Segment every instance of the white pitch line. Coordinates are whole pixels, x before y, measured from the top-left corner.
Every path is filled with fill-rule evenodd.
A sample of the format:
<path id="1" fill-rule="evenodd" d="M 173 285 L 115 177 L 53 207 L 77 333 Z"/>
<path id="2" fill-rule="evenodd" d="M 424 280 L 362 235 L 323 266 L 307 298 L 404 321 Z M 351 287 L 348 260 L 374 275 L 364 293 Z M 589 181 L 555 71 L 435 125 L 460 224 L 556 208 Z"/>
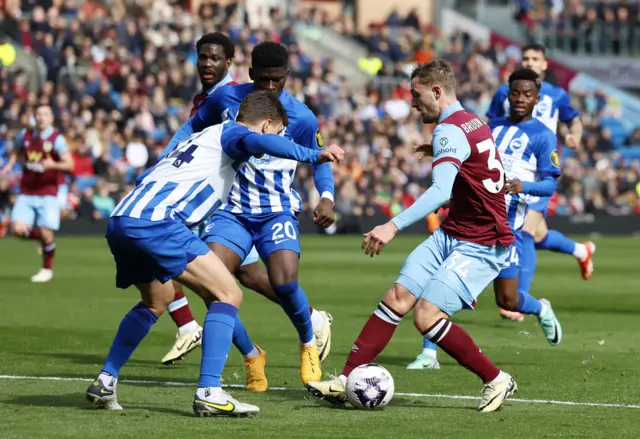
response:
<path id="1" fill-rule="evenodd" d="M 533 399 L 509 398 L 509 401 L 534 404 L 541 404 L 594 407 L 640 409 L 640 404 L 593 403 L 589 402 L 566 401 Z M 33 376 L 24 376 L 0 375 L 0 380 L 29 380 L 52 381 L 66 381 L 89 382 L 93 381 L 93 379 L 75 377 Z M 462 400 L 479 400 L 479 397 L 472 396 L 440 394 L 410 393 L 397 392 L 395 396 L 406 397 L 431 398 Z M 120 383 L 131 384 L 156 385 L 183 387 L 195 387 L 198 383 L 167 381 L 141 380 L 119 380 Z M 278 387 L 270 387 L 269 390 L 276 391 L 306 391 L 302 388 Z M 241 389 L 245 389 L 246 386 L 238 384 L 227 384 L 222 387 Z"/>

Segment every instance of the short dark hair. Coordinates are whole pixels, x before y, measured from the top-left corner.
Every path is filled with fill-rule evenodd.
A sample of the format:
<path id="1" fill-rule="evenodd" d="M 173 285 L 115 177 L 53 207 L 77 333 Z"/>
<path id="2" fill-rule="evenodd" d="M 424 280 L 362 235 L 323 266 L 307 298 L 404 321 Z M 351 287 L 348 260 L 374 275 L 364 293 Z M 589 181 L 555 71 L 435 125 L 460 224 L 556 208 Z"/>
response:
<path id="1" fill-rule="evenodd" d="M 267 90 L 255 90 L 248 94 L 241 102 L 236 119 L 237 122 L 241 122 L 251 124 L 259 122 L 268 119 L 275 121 L 281 121 L 284 126 L 288 126 L 288 119 L 286 111 L 283 106 L 278 97 L 273 91 Z"/>
<path id="2" fill-rule="evenodd" d="M 257 44 L 253 49 L 251 53 L 251 64 L 252 68 L 288 67 L 289 55 L 285 46 L 275 42 L 268 41 Z"/>
<path id="3" fill-rule="evenodd" d="M 530 50 L 542 53 L 545 58 L 546 56 L 546 49 L 544 45 L 537 43 L 533 43 L 522 46 L 521 53 L 523 53 Z"/>
<path id="4" fill-rule="evenodd" d="M 218 45 L 223 47 L 226 59 L 233 59 L 235 54 L 235 47 L 233 43 L 230 38 L 226 35 L 220 32 L 214 32 L 212 33 L 208 33 L 204 35 L 197 41 L 196 46 L 197 52 L 199 53 L 202 46 L 206 44 Z"/>
<path id="5" fill-rule="evenodd" d="M 456 80 L 453 65 L 448 61 L 441 59 L 437 59 L 427 63 L 417 65 L 413 70 L 411 74 L 411 79 L 419 78 L 420 82 L 426 85 L 439 85 L 449 94 L 455 94 L 456 88 Z"/>
<path id="6" fill-rule="evenodd" d="M 508 81 L 510 87 L 513 82 L 520 80 L 530 81 L 534 82 L 538 91 L 541 89 L 542 83 L 539 75 L 534 71 L 530 69 L 526 68 L 522 68 L 515 71 L 509 76 Z"/>

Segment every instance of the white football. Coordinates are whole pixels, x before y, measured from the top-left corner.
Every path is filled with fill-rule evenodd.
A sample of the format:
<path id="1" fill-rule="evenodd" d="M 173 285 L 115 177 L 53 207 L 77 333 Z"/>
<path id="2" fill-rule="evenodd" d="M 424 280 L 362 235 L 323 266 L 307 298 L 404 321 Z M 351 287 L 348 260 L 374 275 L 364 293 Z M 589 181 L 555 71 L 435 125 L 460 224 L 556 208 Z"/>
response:
<path id="1" fill-rule="evenodd" d="M 380 409 L 388 405 L 394 394 L 394 381 L 390 373 L 383 367 L 376 364 L 366 364 L 355 368 L 348 376 L 346 387 L 346 394 L 349 401 L 355 408 L 366 410 Z"/>

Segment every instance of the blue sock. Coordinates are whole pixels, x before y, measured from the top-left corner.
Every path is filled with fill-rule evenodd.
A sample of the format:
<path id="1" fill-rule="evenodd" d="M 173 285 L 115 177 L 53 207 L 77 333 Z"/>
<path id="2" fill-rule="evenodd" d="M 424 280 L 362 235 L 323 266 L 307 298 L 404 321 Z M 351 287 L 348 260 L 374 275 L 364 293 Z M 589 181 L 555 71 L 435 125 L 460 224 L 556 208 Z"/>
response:
<path id="1" fill-rule="evenodd" d="M 302 344 L 310 343 L 313 339 L 313 329 L 310 316 L 309 303 L 306 294 L 299 286 L 297 280 L 286 284 L 275 287 L 274 290 L 280 301 L 282 307 L 296 328 L 299 335 L 299 339 Z"/>
<path id="2" fill-rule="evenodd" d="M 140 302 L 125 315 L 120 325 L 105 362 L 103 370 L 117 378 L 121 368 L 128 360 L 132 354 L 149 331 L 158 318 L 148 307 Z"/>
<path id="3" fill-rule="evenodd" d="M 231 345 L 235 325 L 238 313 L 238 309 L 234 306 L 230 304 L 221 302 L 214 302 L 210 306 L 203 324 L 202 355 L 199 384 L 198 388 L 209 387 L 221 387 L 221 377 Z"/>
<path id="4" fill-rule="evenodd" d="M 240 352 L 245 357 L 253 351 L 254 345 L 248 334 L 244 325 L 239 317 L 237 315 L 233 332 L 233 343 Z"/>
<path id="5" fill-rule="evenodd" d="M 536 249 L 542 249 L 551 250 L 557 252 L 564 253 L 572 255 L 575 249 L 576 243 L 572 240 L 567 237 L 560 232 L 556 230 L 549 230 L 547 234 L 543 240 L 536 245 Z"/>
<path id="6" fill-rule="evenodd" d="M 527 292 L 518 292 L 519 301 L 517 311 L 525 314 L 536 315 L 540 315 L 542 308 L 540 301 Z"/>
<path id="7" fill-rule="evenodd" d="M 518 291 L 528 293 L 530 289 L 536 269 L 537 258 L 534 237 L 527 232 L 521 231 L 522 239 L 522 245 L 520 250 L 519 259 Z"/>
<path id="8" fill-rule="evenodd" d="M 423 340 L 423 350 L 427 349 L 436 351 L 435 350 L 437 349 L 437 345 L 436 345 L 429 340 L 428 338 L 424 337 Z"/>

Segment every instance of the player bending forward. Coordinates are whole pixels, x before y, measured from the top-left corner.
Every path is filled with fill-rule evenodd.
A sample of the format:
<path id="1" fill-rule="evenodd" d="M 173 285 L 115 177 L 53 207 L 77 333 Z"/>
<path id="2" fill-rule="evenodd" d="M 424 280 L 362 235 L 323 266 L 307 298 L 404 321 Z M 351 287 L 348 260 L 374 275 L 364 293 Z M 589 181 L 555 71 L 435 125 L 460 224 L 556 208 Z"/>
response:
<path id="1" fill-rule="evenodd" d="M 241 102 L 237 122 L 229 122 L 211 127 L 180 142 L 172 152 L 154 165 L 141 182 L 116 207 L 108 223 L 106 238 L 116 263 L 116 286 L 120 288 L 137 287 L 142 299 L 125 317 L 121 323 L 101 372 L 86 392 L 87 399 L 97 407 L 114 410 L 122 409 L 116 399 L 116 385 L 120 370 L 174 297 L 171 278 L 186 285 L 203 298 L 209 308 L 204 321 L 200 378 L 193 405 L 196 415 L 246 415 L 259 412 L 259 407 L 239 402 L 221 389 L 221 376 L 230 346 L 242 295 L 232 276 L 215 254 L 189 230 L 206 220 L 225 201 L 239 168 L 252 156 L 266 154 L 312 163 L 343 160 L 343 151 L 333 144 L 323 151 L 314 151 L 300 146 L 277 135 L 287 123 L 286 112 L 274 94 L 263 91 L 250 94 Z"/>
<path id="2" fill-rule="evenodd" d="M 489 128 L 475 114 L 465 111 L 456 99 L 456 83 L 452 65 L 443 59 L 418 66 L 411 74 L 412 106 L 419 111 L 425 124 L 437 123 L 433 136 L 433 185 L 409 208 L 385 224 L 377 227 L 365 235 L 363 247 L 367 255 L 376 256 L 400 230 L 420 220 L 451 199 L 449 216 L 433 234 L 410 254 L 396 280 L 364 327 L 353 346 L 341 375 L 334 380 L 308 383 L 307 388 L 314 395 L 335 403 L 344 403 L 346 378 L 355 367 L 372 362 L 388 343 L 401 319 L 413 308 L 415 328 L 484 382 L 484 395 L 477 410 L 484 413 L 498 410 L 509 396 L 516 392 L 517 386 L 513 378 L 494 365 L 480 350 L 469 335 L 448 318 L 462 309 L 473 309 L 478 295 L 498 274 L 515 239 L 508 224 L 504 195 L 504 171 Z"/>
<path id="3" fill-rule="evenodd" d="M 198 58 L 197 67 L 203 90 L 194 100 L 191 116 L 204 112 L 205 118 L 214 117 L 205 124 L 193 123 L 184 124 L 193 128 L 182 137 L 178 134 L 178 141 L 207 126 L 223 122 L 223 114 L 237 113 L 237 109 L 243 97 L 253 89 L 272 89 L 280 94 L 287 71 L 286 48 L 276 43 L 261 43 L 252 52 L 252 73 L 257 83 L 244 85 L 242 94 L 238 94 L 235 100 L 227 100 L 227 93 L 218 92 L 225 84 L 236 85 L 231 79 L 228 70 L 234 55 L 234 46 L 227 36 L 218 32 L 205 35 L 197 42 Z M 245 230 L 229 230 L 222 219 L 215 217 L 203 226 L 202 238 L 235 276 L 242 285 L 277 303 L 282 302 L 272 287 L 266 271 L 259 263 L 259 256 L 255 246 L 241 256 L 215 240 L 216 235 L 226 236 L 224 243 L 231 236 L 237 239 L 245 236 Z M 162 364 L 170 364 L 185 357 L 190 351 L 200 346 L 202 329 L 196 322 L 181 286 L 175 282 L 175 298 L 168 308 L 169 314 L 179 328 L 175 343 L 162 360 Z M 235 326 L 233 342 L 243 356 L 247 377 L 247 390 L 260 392 L 268 390 L 268 382 L 265 372 L 267 354 L 252 341 L 242 323 L 239 319 Z M 328 313 L 316 310 L 303 303 L 307 298 L 296 291 L 294 296 L 302 300 L 293 308 L 289 307 L 287 313 L 296 319 L 303 330 L 310 328 L 316 340 L 319 361 L 324 361 L 330 352 L 332 316 Z M 257 161 L 270 167 L 264 175 L 258 167 L 253 171 L 265 182 L 259 186 L 256 181 L 240 180 L 237 186 L 248 189 L 244 195 L 269 192 L 269 185 L 273 191 L 280 192 L 285 200 L 290 196 L 285 176 L 290 169 L 280 170 L 274 169 L 275 159 L 263 157 Z M 304 146 L 317 149 L 315 140 L 317 131 L 317 122 L 315 132 L 311 126 L 308 138 L 285 136 Z M 283 212 L 287 206 L 278 205 L 280 198 L 273 207 L 269 204 L 277 198 L 269 196 L 269 202 L 260 207 L 264 213 L 281 208 Z M 280 81 L 259 81 L 265 70 L 271 74 L 276 73 Z M 290 133 L 301 120 L 291 115 L 287 129 Z M 324 166 L 324 173 L 333 184 L 331 169 Z M 310 312 L 310 323 L 299 309 L 304 308 Z M 277 64 L 276 68 L 264 66 L 265 60 Z M 281 102 L 291 104 L 297 101 L 292 97 L 287 103 L 281 94 Z M 332 204 L 328 215 L 324 215 L 324 220 L 333 217 Z M 206 110 L 215 105 L 218 111 L 212 113 Z M 284 104 L 289 116 L 290 105 Z M 236 90 L 225 86 L 223 90 Z M 329 196 L 334 193 L 331 185 Z M 327 206 L 326 199 L 320 205 Z M 305 106 L 299 102 L 298 108 Z M 265 234 L 264 239 L 273 234 Z M 291 300 L 285 299 L 287 305 Z M 232 197 L 237 195 L 237 189 Z"/>
<path id="4" fill-rule="evenodd" d="M 493 118 L 489 123 L 503 163 L 507 178 L 506 196 L 507 218 L 516 238 L 516 244 L 512 246 L 503 269 L 494 282 L 494 290 L 497 304 L 504 310 L 536 316 L 546 338 L 552 346 L 560 345 L 562 338 L 562 329 L 547 299 L 538 300 L 528 292 L 528 283 L 524 285 L 519 281 L 520 265 L 523 244 L 522 229 L 528 214 L 527 196 L 545 197 L 552 195 L 555 190 L 560 172 L 558 156 L 556 149 L 557 136 L 539 120 L 533 117 L 534 107 L 538 101 L 541 81 L 538 75 L 530 69 L 520 69 L 509 76 L 509 85 L 508 98 L 510 106 L 510 117 Z M 407 369 L 435 369 L 431 365 L 438 365 L 435 346 L 428 339 L 424 339 L 422 352 L 415 361 L 408 365 Z"/>
<path id="5" fill-rule="evenodd" d="M 312 310 L 305 292 L 298 283 L 299 261 L 301 252 L 297 216 L 302 206 L 302 200 L 292 187 L 297 162 L 267 156 L 251 159 L 240 169 L 226 203 L 208 220 L 201 237 L 232 273 L 236 273 L 243 262 L 250 258 L 255 249 L 266 265 L 270 287 L 262 290 L 264 295 L 281 306 L 298 332 L 300 359 L 300 374 L 303 384 L 321 379 L 322 375 L 320 361 L 328 355 L 330 347 L 330 316 Z M 203 101 L 195 115 L 178 130 L 169 144 L 179 141 L 208 126 L 235 119 L 242 99 L 253 90 L 271 90 L 277 94 L 286 111 L 289 124 L 280 135 L 313 150 L 321 150 L 324 146 L 316 118 L 306 105 L 284 90 L 288 74 L 288 53 L 286 47 L 274 42 L 263 42 L 253 47 L 249 74 L 254 83 L 221 87 Z M 234 343 L 245 357 L 245 364 L 251 364 L 247 369 L 248 390 L 263 391 L 269 386 L 264 371 L 266 353 L 255 346 L 244 329 L 238 326 L 234 336 Z M 314 185 L 322 197 L 314 211 L 314 223 L 325 228 L 334 223 L 334 176 L 329 163 L 313 167 Z"/>

